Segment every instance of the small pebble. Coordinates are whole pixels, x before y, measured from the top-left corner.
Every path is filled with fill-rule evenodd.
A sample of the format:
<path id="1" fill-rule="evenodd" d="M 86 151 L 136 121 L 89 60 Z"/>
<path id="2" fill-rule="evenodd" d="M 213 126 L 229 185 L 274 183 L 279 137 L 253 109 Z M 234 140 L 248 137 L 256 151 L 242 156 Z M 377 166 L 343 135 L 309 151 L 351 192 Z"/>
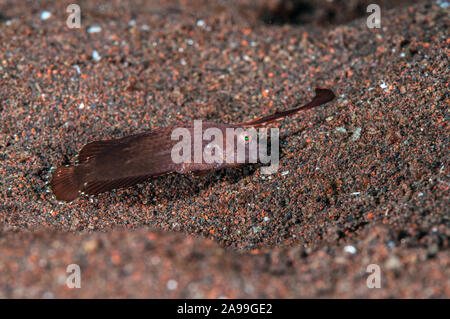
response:
<path id="1" fill-rule="evenodd" d="M 383 80 L 380 85 L 380 88 L 384 89 L 388 88 L 388 86 Z"/>
<path id="2" fill-rule="evenodd" d="M 92 59 L 97 62 L 101 60 L 101 58 L 99 54 L 96 50 L 93 50 L 92 53 Z"/>
<path id="3" fill-rule="evenodd" d="M 395 270 L 400 268 L 401 267 L 401 263 L 399 258 L 395 256 L 390 256 L 392 257 L 389 257 L 387 261 L 386 261 L 384 265 L 387 270 Z"/>
<path id="4" fill-rule="evenodd" d="M 170 290 L 175 290 L 177 288 L 178 284 L 176 280 L 171 280 L 173 279 L 169 280 L 168 281 L 166 285 L 167 289 Z"/>
<path id="5" fill-rule="evenodd" d="M 351 245 L 348 245 L 344 247 L 344 251 L 347 253 L 351 254 L 355 254 L 357 251 L 355 247 Z"/>
<path id="6" fill-rule="evenodd" d="M 360 138 L 361 132 L 361 128 L 357 128 L 354 132 L 351 139 L 353 140 L 351 141 L 356 141 Z"/>
<path id="7" fill-rule="evenodd" d="M 437 0 L 437 3 L 441 6 L 439 7 L 446 9 L 444 8 L 448 8 L 450 3 L 447 1 Z"/>
<path id="8" fill-rule="evenodd" d="M 80 74 L 81 73 L 80 68 L 78 65 L 74 65 L 74 67 L 78 74 Z"/>
<path id="9" fill-rule="evenodd" d="M 52 12 L 47 11 L 43 11 L 40 16 L 41 20 L 46 20 L 50 18 L 52 14 L 50 13 Z"/>
<path id="10" fill-rule="evenodd" d="M 102 28 L 99 26 L 92 26 L 88 28 L 87 31 L 87 32 L 91 34 L 92 33 L 98 33 L 102 31 Z"/>

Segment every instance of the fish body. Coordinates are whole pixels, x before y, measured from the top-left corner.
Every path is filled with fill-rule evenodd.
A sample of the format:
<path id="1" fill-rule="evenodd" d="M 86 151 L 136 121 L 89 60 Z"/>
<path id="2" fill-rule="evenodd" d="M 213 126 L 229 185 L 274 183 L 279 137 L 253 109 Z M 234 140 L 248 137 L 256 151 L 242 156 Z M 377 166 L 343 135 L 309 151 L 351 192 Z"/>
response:
<path id="1" fill-rule="evenodd" d="M 227 161 L 224 156 L 220 161 L 207 162 L 203 155 L 200 162 L 191 160 L 190 162 L 175 163 L 172 159 L 172 151 L 177 142 L 172 137 L 172 132 L 179 128 L 187 129 L 193 140 L 188 142 L 193 145 L 195 136 L 194 125 L 190 124 L 185 126 L 159 128 L 143 133 L 112 140 L 96 141 L 86 144 L 78 154 L 78 164 L 74 166 L 60 166 L 53 175 L 51 187 L 56 198 L 63 201 L 71 201 L 78 197 L 80 193 L 93 195 L 117 188 L 125 188 L 142 182 L 152 177 L 156 177 L 174 172 L 183 173 L 193 171 L 200 175 L 202 171 L 206 172 L 223 168 L 235 166 L 242 164 L 235 161 Z M 216 123 L 202 123 L 202 136 L 208 128 L 215 128 L 220 130 L 225 137 L 227 133 L 226 129 L 234 129 L 236 126 Z M 226 137 L 221 145 L 215 145 L 223 150 L 223 154 L 236 151 L 239 143 L 245 140 L 238 135 L 233 146 L 226 143 Z M 200 149 L 203 154 L 205 148 L 210 147 L 212 142 L 202 139 Z M 243 162 L 248 164 L 248 157 Z M 245 154 L 250 154 L 247 150 Z"/>
<path id="2" fill-rule="evenodd" d="M 334 98 L 334 93 L 327 89 L 316 89 L 316 95 L 310 103 L 287 111 L 277 113 L 258 119 L 238 124 L 230 124 L 206 122 L 201 124 L 201 129 L 197 128 L 195 122 L 187 125 L 162 128 L 113 140 L 96 141 L 86 144 L 78 154 L 78 165 L 58 167 L 53 175 L 50 185 L 53 193 L 58 200 L 70 202 L 83 193 L 93 195 L 115 189 L 129 187 L 155 177 L 175 172 L 182 173 L 192 172 L 200 173 L 229 167 L 233 167 L 246 163 L 257 161 L 258 149 L 254 152 L 249 152 L 250 142 L 247 130 L 253 127 L 261 127 L 292 114 L 326 103 Z M 174 132 L 185 132 L 189 137 L 187 144 L 195 151 L 187 157 L 194 160 L 178 162 L 174 161 L 174 151 L 180 141 Z M 212 129 L 218 131 L 224 138 L 220 141 L 202 138 Z M 236 155 L 239 148 L 245 150 L 244 157 L 238 160 Z M 207 153 L 216 155 L 212 160 L 202 156 Z"/>

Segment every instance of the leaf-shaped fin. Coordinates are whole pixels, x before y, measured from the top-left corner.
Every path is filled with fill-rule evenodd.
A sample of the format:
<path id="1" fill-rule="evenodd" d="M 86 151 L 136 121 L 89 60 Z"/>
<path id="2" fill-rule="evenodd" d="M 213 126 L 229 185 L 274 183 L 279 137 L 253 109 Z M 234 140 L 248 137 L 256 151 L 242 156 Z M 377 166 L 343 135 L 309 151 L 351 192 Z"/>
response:
<path id="1" fill-rule="evenodd" d="M 89 195 L 93 195 L 105 192 L 112 190 L 117 189 L 127 188 L 132 186 L 143 182 L 153 176 L 151 175 L 144 175 L 140 176 L 136 176 L 112 180 L 102 181 L 96 181 L 87 183 L 83 188 L 83 192 Z"/>

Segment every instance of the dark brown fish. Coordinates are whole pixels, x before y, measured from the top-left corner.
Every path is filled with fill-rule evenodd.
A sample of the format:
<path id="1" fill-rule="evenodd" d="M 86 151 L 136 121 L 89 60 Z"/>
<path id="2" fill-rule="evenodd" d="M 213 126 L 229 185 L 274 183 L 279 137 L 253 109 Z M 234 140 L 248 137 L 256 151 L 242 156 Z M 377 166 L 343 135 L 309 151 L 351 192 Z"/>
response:
<path id="1" fill-rule="evenodd" d="M 74 166 L 61 166 L 57 168 L 50 183 L 51 189 L 57 200 L 70 202 L 76 198 L 82 193 L 93 195 L 115 189 L 126 188 L 145 181 L 150 178 L 174 172 L 183 173 L 192 171 L 199 175 L 212 170 L 241 165 L 235 161 L 230 162 L 225 159 L 219 163 L 208 163 L 204 161 L 187 163 L 175 163 L 172 159 L 172 150 L 178 141 L 171 139 L 172 133 L 176 128 L 185 128 L 191 133 L 192 139 L 190 143 L 194 144 L 194 124 L 189 125 L 160 128 L 150 131 L 113 140 L 97 141 L 89 143 L 82 148 L 78 155 L 78 164 Z M 316 95 L 312 101 L 302 106 L 257 119 L 238 124 L 208 123 L 202 123 L 202 134 L 209 128 L 216 128 L 220 130 L 225 138 L 227 128 L 241 128 L 245 130 L 252 127 L 262 127 L 268 124 L 301 111 L 324 104 L 332 100 L 335 96 L 331 90 L 315 88 Z M 237 148 L 239 143 L 247 143 L 248 138 L 243 132 L 241 136 L 236 136 L 237 143 L 231 146 L 223 144 L 224 154 L 232 148 Z M 211 142 L 202 140 L 202 150 Z M 250 162 L 247 151 L 245 161 Z M 248 149 L 248 144 L 244 144 L 245 148 Z"/>

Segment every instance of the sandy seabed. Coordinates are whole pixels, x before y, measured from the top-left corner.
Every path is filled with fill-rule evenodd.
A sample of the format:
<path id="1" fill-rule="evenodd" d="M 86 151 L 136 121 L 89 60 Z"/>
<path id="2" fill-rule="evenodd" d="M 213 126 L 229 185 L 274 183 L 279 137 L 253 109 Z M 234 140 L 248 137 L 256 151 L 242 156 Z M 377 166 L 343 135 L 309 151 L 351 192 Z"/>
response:
<path id="1" fill-rule="evenodd" d="M 442 1 L 401 2 L 401 7 L 382 9 L 381 29 L 368 29 L 365 15 L 355 15 L 351 8 L 357 1 L 323 11 L 327 4 L 312 6 L 306 14 L 285 12 L 272 1 L 187 1 L 121 2 L 79 1 L 82 12 L 82 26 L 79 30 L 66 27 L 66 1 L 0 1 L 0 298 L 134 297 L 138 298 L 297 297 L 423 298 L 450 297 L 449 208 L 449 178 L 448 11 Z M 270 176 L 262 175 L 257 164 L 214 172 L 205 177 L 173 174 L 131 188 L 79 199 L 67 205 L 56 202 L 46 190 L 51 167 L 72 162 L 79 149 L 89 141 L 118 137 L 197 119 L 229 123 L 244 121 L 308 100 L 315 86 L 332 88 L 338 97 L 332 102 L 276 124 L 282 133 L 280 171 Z M 81 289 L 71 289 L 66 286 L 68 264 L 78 264 L 82 270 Z M 375 263 L 381 270 L 381 288 L 367 288 L 367 266 Z"/>

